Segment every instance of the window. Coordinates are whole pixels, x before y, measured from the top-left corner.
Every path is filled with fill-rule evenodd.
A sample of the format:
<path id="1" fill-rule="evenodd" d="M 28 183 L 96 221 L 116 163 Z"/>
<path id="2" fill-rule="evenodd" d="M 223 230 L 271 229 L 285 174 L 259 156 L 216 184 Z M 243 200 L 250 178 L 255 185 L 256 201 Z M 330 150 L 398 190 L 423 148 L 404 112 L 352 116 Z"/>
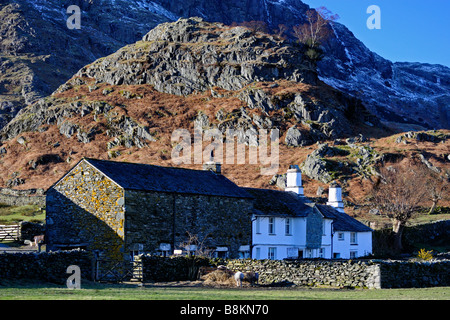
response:
<path id="1" fill-rule="evenodd" d="M 248 245 L 243 245 L 239 247 L 239 258 L 241 259 L 245 259 L 250 258 L 250 246 Z"/>
<path id="2" fill-rule="evenodd" d="M 273 260 L 277 259 L 276 258 L 276 247 L 269 247 L 268 250 L 268 259 Z"/>
<path id="3" fill-rule="evenodd" d="M 166 257 L 170 256 L 171 245 L 168 243 L 161 243 L 159 249 L 159 251 L 160 255 Z"/>
<path id="4" fill-rule="evenodd" d="M 320 248 L 319 251 L 319 256 L 320 258 L 324 258 L 324 254 L 325 250 L 324 248 Z"/>
<path id="5" fill-rule="evenodd" d="M 261 250 L 258 246 L 255 251 L 255 255 L 256 257 L 254 258 L 259 259 L 260 259 L 261 255 Z"/>
<path id="6" fill-rule="evenodd" d="M 290 218 L 286 218 L 285 221 L 285 235 L 292 235 L 292 220 Z"/>
<path id="7" fill-rule="evenodd" d="M 351 232 L 350 235 L 350 244 L 357 244 L 357 233 L 355 232 Z"/>
<path id="8" fill-rule="evenodd" d="M 228 247 L 217 247 L 214 252 L 214 256 L 218 258 L 228 258 Z"/>
<path id="9" fill-rule="evenodd" d="M 338 234 L 338 239 L 339 241 L 343 241 L 344 239 L 344 233 L 340 232 Z"/>
<path id="10" fill-rule="evenodd" d="M 271 234 L 275 234 L 275 219 L 271 217 L 270 219 L 269 217 L 268 229 L 268 233 Z"/>
<path id="11" fill-rule="evenodd" d="M 142 244 L 136 243 L 131 245 L 130 246 L 130 257 L 131 261 L 134 261 L 136 256 L 137 256 L 143 253 L 143 251 L 144 245 Z"/>
<path id="12" fill-rule="evenodd" d="M 323 233 L 323 236 L 327 235 L 326 234 L 326 221 L 324 218 L 322 226 L 323 231 L 322 229 Z"/>
<path id="13" fill-rule="evenodd" d="M 352 251 L 354 250 L 350 251 L 350 259 L 354 259 L 357 258 L 357 251 Z"/>
<path id="14" fill-rule="evenodd" d="M 336 259 L 340 259 L 340 253 L 336 252 L 333 253 L 333 258 Z"/>

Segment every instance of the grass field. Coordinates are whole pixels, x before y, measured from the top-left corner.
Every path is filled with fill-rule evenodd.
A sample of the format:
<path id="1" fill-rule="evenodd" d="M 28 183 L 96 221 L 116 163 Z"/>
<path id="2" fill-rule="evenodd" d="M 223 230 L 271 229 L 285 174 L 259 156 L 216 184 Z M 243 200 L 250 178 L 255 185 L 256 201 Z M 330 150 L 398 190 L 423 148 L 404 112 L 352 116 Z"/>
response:
<path id="1" fill-rule="evenodd" d="M 235 288 L 218 288 L 183 286 L 166 286 L 147 284 L 140 286 L 136 284 L 120 285 L 89 283 L 82 284 L 82 288 L 77 290 L 69 289 L 62 285 L 40 284 L 25 284 L 0 286 L 0 300 L 450 300 L 450 287 L 440 287 L 412 289 L 380 289 L 376 290 L 362 289 L 299 288 L 281 288 L 259 287 Z"/>
<path id="2" fill-rule="evenodd" d="M 18 206 L 8 206 L 0 203 L 0 224 L 15 224 L 21 221 L 41 222 L 45 221 L 45 211 L 41 210 L 39 206 L 32 205 Z"/>

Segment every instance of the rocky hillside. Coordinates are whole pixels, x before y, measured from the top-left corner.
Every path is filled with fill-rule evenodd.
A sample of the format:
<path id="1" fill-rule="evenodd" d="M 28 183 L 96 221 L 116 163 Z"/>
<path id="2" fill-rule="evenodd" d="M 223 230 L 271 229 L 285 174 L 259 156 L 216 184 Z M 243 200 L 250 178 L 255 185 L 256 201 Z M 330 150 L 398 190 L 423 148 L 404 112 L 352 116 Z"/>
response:
<path id="1" fill-rule="evenodd" d="M 229 27 L 223 24 L 207 22 L 197 19 L 181 19 L 174 23 L 162 24 L 145 35 L 142 40 L 122 48 L 112 55 L 99 59 L 83 68 L 51 96 L 41 99 L 25 108 L 2 130 L 2 174 L 3 184 L 23 188 L 32 186 L 47 187 L 65 170 L 83 156 L 110 158 L 133 154 L 148 159 L 141 161 L 159 162 L 161 157 L 169 160 L 172 148 L 171 135 L 175 129 L 218 128 L 224 132 L 228 128 L 244 130 L 251 133 L 261 129 L 279 129 L 287 146 L 306 146 L 322 140 L 351 136 L 362 130 L 382 130 L 376 117 L 372 116 L 359 101 L 330 87 L 319 80 L 315 71 L 305 66 L 301 48 L 275 36 L 255 32 L 243 27 Z M 55 172 L 42 179 L 49 169 Z M 249 137 L 240 137 L 248 144 Z"/>
<path id="2" fill-rule="evenodd" d="M 85 66 L 52 94 L 24 108 L 1 132 L 2 142 L 0 146 L 0 185 L 18 189 L 47 188 L 59 179 L 82 157 L 88 157 L 173 166 L 171 152 L 178 146 L 170 139 L 174 129 L 217 128 L 223 132 L 228 128 L 245 130 L 246 135 L 238 136 L 237 140 L 247 145 L 251 143 L 251 135 L 261 129 L 279 129 L 281 134 L 279 176 L 261 176 L 260 164 L 224 164 L 222 172 L 240 186 L 272 188 L 283 187 L 283 174 L 292 163 L 303 167 L 306 195 L 315 196 L 319 187 L 325 188 L 332 179 L 339 179 L 343 182 L 348 202 L 358 203 L 371 189 L 374 166 L 387 159 L 408 158 L 421 153 L 430 164 L 444 168 L 448 167 L 448 130 L 421 134 L 420 140 L 413 134 L 374 139 L 389 134 L 375 116 L 369 113 L 360 101 L 322 82 L 315 71 L 308 68 L 304 62 L 301 48 L 275 36 L 257 32 L 241 27 L 230 27 L 220 23 L 211 23 L 195 18 L 162 24 L 150 31 L 139 41 Z M 184 167 L 200 169 L 202 165 L 188 164 Z"/>
<path id="3" fill-rule="evenodd" d="M 140 40 L 148 31 L 161 23 L 194 16 L 202 17 L 204 21 L 230 23 L 255 20 L 266 22 L 270 30 L 276 29 L 280 23 L 289 27 L 305 22 L 305 11 L 310 8 L 299 0 L 243 0 L 205 1 L 195 0 L 177 1 L 155 0 L 100 0 L 96 1 L 88 0 L 7 0 L 0 3 L 0 110 L 0 128 L 7 124 L 22 107 L 50 94 L 82 67 L 100 58 L 113 53 L 122 47 Z M 325 46 L 326 56 L 319 66 L 319 77 L 330 85 L 363 100 L 368 109 L 392 127 L 401 130 L 432 128 L 449 128 L 450 70 L 445 66 L 407 63 L 393 63 L 368 50 L 345 26 L 337 23 L 334 28 L 335 34 Z M 68 30 L 66 26 L 67 15 L 66 8 L 70 5 L 78 5 L 82 10 L 82 30 Z"/>
<path id="4" fill-rule="evenodd" d="M 257 109 L 267 118 L 267 129 L 275 127 L 275 119 L 271 112 L 282 112 L 284 119 L 294 118 L 298 124 L 308 127 L 321 138 L 355 134 L 355 128 L 379 125 L 377 118 L 371 116 L 360 102 L 355 99 L 329 87 L 318 80 L 316 71 L 311 69 L 304 63 L 301 47 L 274 36 L 255 32 L 243 27 L 229 27 L 223 24 L 206 22 L 199 18 L 190 18 L 160 25 L 145 35 L 141 41 L 123 48 L 111 55 L 100 59 L 84 67 L 70 80 L 58 88 L 54 96 L 78 89 L 80 85 L 88 85 L 90 91 L 95 91 L 100 83 L 113 86 L 128 85 L 149 85 L 157 91 L 174 95 L 185 96 L 209 91 L 215 97 L 226 97 L 238 99 L 250 110 Z M 68 117 L 81 111 L 80 105 L 67 105 L 53 99 L 42 99 L 22 110 L 2 131 L 2 140 L 8 140 L 26 131 L 38 130 L 43 124 L 60 124 Z M 294 91 L 300 85 L 307 85 L 317 91 L 310 98 Z M 261 83 L 265 82 L 271 90 L 263 90 Z M 87 109 L 89 114 L 95 108 L 91 106 Z M 321 92 L 327 94 L 324 98 L 320 96 Z M 316 140 L 311 138 L 311 143 Z"/>

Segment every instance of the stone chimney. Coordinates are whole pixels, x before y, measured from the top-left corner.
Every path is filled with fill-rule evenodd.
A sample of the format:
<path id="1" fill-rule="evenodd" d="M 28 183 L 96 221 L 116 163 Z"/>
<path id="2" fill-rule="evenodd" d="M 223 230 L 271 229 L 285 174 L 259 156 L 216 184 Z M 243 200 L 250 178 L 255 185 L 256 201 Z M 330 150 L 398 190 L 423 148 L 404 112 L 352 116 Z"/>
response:
<path id="1" fill-rule="evenodd" d="M 300 169 L 299 169 L 298 165 L 290 165 L 290 166 L 287 172 L 287 179 L 285 191 L 291 191 L 296 193 L 300 196 L 304 196 L 304 193 L 302 185 L 302 174 Z"/>
<path id="2" fill-rule="evenodd" d="M 212 171 L 216 173 L 217 174 L 221 174 L 221 165 L 220 163 L 212 162 L 207 162 L 203 164 L 203 170 L 208 171 Z"/>
<path id="3" fill-rule="evenodd" d="M 329 189 L 328 200 L 327 205 L 335 207 L 338 211 L 343 212 L 344 212 L 344 204 L 342 200 L 342 190 L 339 184 L 333 181 L 330 185 Z"/>
<path id="4" fill-rule="evenodd" d="M 221 174 L 221 164 L 217 162 L 214 161 L 214 150 L 212 150 L 210 154 L 209 161 L 203 164 L 203 170 L 208 171 L 212 171 L 216 173 L 217 174 Z"/>

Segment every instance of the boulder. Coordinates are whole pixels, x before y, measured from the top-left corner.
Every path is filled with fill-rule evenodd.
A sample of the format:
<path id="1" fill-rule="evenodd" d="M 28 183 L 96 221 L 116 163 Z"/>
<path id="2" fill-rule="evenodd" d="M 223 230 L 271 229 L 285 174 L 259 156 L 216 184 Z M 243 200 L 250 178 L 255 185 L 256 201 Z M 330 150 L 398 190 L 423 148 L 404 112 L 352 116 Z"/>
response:
<path id="1" fill-rule="evenodd" d="M 305 146 L 309 145 L 313 143 L 310 139 L 295 126 L 292 126 L 292 127 L 288 129 L 287 134 L 286 132 L 285 143 L 289 146 L 297 147 L 300 146 Z"/>

